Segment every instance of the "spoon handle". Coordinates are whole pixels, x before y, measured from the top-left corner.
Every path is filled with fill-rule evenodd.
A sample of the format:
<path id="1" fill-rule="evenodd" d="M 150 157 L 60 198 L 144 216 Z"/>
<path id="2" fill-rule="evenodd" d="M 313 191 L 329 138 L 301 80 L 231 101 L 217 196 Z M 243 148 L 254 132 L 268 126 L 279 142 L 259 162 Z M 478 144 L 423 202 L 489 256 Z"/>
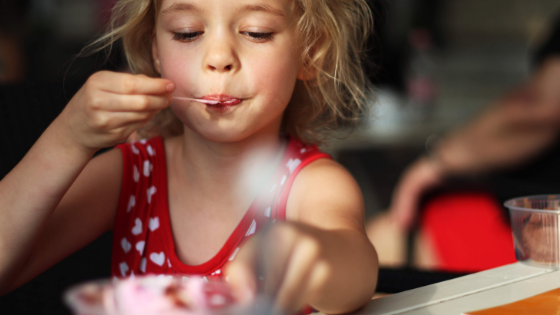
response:
<path id="1" fill-rule="evenodd" d="M 181 100 L 194 101 L 206 104 L 215 105 L 219 103 L 219 101 L 211 100 L 199 99 L 184 97 L 173 96 L 174 99 Z"/>

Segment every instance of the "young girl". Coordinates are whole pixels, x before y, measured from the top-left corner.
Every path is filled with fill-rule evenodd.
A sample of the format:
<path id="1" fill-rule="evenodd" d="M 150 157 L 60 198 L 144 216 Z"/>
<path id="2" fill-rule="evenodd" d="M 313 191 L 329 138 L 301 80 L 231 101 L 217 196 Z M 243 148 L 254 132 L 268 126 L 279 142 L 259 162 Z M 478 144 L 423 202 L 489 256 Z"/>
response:
<path id="1" fill-rule="evenodd" d="M 335 127 L 337 122 L 353 118 L 366 100 L 366 81 L 360 66 L 360 53 L 372 20 L 365 0 L 120 0 L 114 8 L 112 31 L 95 43 L 104 48 L 121 38 L 132 74 L 101 72 L 92 75 L 24 158 L 0 183 L 0 292 L 16 288 L 110 229 L 114 231 L 112 275 L 119 278 L 143 274 L 187 276 L 225 277 L 240 300 L 248 299 L 256 293 L 255 268 L 263 271 L 264 291 L 274 295 L 279 306 L 290 311 L 306 305 L 327 313 L 351 312 L 365 303 L 373 296 L 377 275 L 377 256 L 365 233 L 362 195 L 349 173 L 314 146 L 322 139 L 322 131 Z M 141 133 L 155 132 L 165 136 L 121 145 L 130 135 L 143 126 Z M 268 222 L 276 222 L 260 242 L 246 241 Z M 92 159 L 94 152 L 117 144 L 117 148 Z"/>

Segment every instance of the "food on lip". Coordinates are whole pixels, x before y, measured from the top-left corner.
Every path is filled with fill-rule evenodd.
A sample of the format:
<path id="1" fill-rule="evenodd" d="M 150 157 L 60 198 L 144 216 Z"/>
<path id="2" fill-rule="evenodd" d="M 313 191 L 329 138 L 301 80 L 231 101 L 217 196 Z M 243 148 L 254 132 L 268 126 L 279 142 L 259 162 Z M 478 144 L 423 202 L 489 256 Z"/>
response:
<path id="1" fill-rule="evenodd" d="M 77 315 L 150 315 L 154 314 L 169 315 L 178 315 L 211 314 L 216 310 L 220 310 L 232 305 L 234 300 L 226 283 L 221 281 L 207 281 L 200 277 L 191 277 L 186 280 L 170 277 L 144 276 L 117 281 L 113 283 L 90 283 L 75 288 L 69 291 L 66 296 L 67 303 Z"/>
<path id="2" fill-rule="evenodd" d="M 194 101 L 202 103 L 209 105 L 235 105 L 241 102 L 241 99 L 233 98 L 223 98 L 215 97 L 217 98 L 210 97 L 206 97 L 198 99 L 197 98 L 193 98 L 181 97 L 173 96 L 174 99 L 185 100 Z"/>
<path id="3" fill-rule="evenodd" d="M 240 99 L 236 97 L 228 95 L 223 94 L 220 94 L 216 95 L 210 95 L 204 96 L 200 99 L 206 100 L 219 101 L 217 102 L 223 103 L 228 102 L 239 101 Z"/>
<path id="4" fill-rule="evenodd" d="M 236 105 L 240 103 L 241 101 L 242 100 L 233 96 L 223 94 L 219 94 L 217 95 L 210 95 L 204 96 L 200 99 L 202 100 L 218 102 L 219 103 L 213 104 L 208 104 L 211 105 L 218 105 L 223 106 Z"/>

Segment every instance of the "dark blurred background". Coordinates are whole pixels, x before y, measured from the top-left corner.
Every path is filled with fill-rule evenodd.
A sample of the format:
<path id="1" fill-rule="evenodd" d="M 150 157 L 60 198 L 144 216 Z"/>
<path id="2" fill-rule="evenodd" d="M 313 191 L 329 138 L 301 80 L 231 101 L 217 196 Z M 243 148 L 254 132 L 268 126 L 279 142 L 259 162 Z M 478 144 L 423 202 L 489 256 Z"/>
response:
<path id="1" fill-rule="evenodd" d="M 324 148 L 355 175 L 364 193 L 368 218 L 388 208 L 393 187 L 405 166 L 425 151 L 426 140 L 463 123 L 478 113 L 494 99 L 525 80 L 531 71 L 531 52 L 546 36 L 555 15 L 560 7 L 560 2 L 548 0 L 369 0 L 375 15 L 375 30 L 369 44 L 367 70 L 377 92 L 371 103 L 371 113 L 350 137 L 332 143 Z M 0 0 L 0 179 L 12 169 L 90 75 L 102 69 L 125 71 L 126 67 L 118 45 L 109 55 L 101 53 L 86 57 L 74 58 L 84 46 L 104 30 L 114 0 Z M 81 281 L 109 276 L 111 234 L 106 234 L 90 246 L 70 257 L 19 290 L 0 298 L 1 313 L 27 313 L 58 314 L 66 312 L 60 302 L 61 293 L 67 286 Z M 414 287 L 414 274 L 404 278 Z M 415 285 L 428 283 L 421 279 Z M 385 291 L 400 291 L 401 287 Z"/>

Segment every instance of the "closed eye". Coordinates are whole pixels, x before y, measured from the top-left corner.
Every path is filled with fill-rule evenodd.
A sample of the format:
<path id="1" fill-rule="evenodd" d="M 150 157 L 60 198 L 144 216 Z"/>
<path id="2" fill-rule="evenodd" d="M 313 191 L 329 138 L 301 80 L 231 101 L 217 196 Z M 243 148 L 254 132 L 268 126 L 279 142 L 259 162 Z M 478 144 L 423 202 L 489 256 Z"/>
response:
<path id="1" fill-rule="evenodd" d="M 246 36 L 251 38 L 253 40 L 257 41 L 262 42 L 270 40 L 274 37 L 274 34 L 271 32 L 266 33 L 262 32 L 242 32 L 242 34 Z"/>
<path id="2" fill-rule="evenodd" d="M 202 35 L 204 33 L 201 31 L 197 31 L 199 32 L 194 32 L 178 33 L 174 33 L 173 39 L 175 40 L 188 42 L 193 41 Z"/>

